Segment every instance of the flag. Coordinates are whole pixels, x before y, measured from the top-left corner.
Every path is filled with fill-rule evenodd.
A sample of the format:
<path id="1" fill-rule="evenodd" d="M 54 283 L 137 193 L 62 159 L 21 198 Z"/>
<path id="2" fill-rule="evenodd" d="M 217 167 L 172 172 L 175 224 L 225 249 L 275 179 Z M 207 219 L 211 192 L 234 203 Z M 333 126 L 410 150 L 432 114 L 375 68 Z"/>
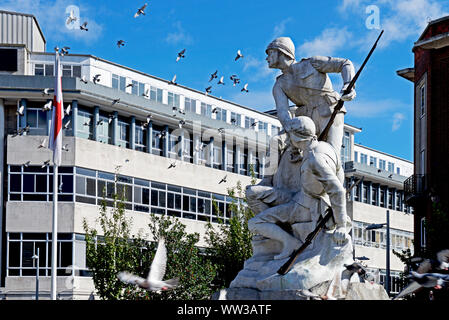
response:
<path id="1" fill-rule="evenodd" d="M 62 86 L 60 57 L 58 51 L 56 51 L 55 56 L 55 83 L 53 103 L 52 113 L 51 128 L 49 138 L 49 149 L 53 151 L 53 160 L 54 164 L 59 166 L 61 164 L 62 150 L 62 120 L 64 116 L 63 111 L 63 107 Z"/>

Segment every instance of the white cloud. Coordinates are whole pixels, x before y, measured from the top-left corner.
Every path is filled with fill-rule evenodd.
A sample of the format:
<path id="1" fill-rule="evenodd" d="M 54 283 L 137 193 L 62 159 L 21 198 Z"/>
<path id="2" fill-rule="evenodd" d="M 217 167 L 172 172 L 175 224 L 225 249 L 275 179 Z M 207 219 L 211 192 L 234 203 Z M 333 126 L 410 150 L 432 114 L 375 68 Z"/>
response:
<path id="1" fill-rule="evenodd" d="M 293 20 L 291 17 L 290 17 L 283 20 L 278 24 L 274 27 L 273 33 L 272 37 L 273 39 L 279 37 L 284 36 L 285 31 L 287 23 Z"/>
<path id="2" fill-rule="evenodd" d="M 251 74 L 250 82 L 256 82 L 268 79 L 274 80 L 276 75 L 278 71 L 277 69 L 270 69 L 265 59 L 261 60 L 254 57 L 248 54 L 243 60 L 244 64 L 243 67 L 243 71 Z"/>
<path id="3" fill-rule="evenodd" d="M 393 116 L 393 120 L 392 131 L 395 131 L 399 129 L 401 125 L 403 120 L 405 119 L 405 115 L 397 112 Z"/>
<path id="4" fill-rule="evenodd" d="M 66 41 L 71 38 L 87 42 L 91 42 L 100 38 L 102 34 L 103 28 L 101 24 L 96 23 L 93 17 L 94 10 L 88 5 L 83 4 L 79 6 L 79 15 L 77 23 L 81 24 L 87 20 L 89 32 L 83 31 L 78 28 L 74 29 L 70 29 L 66 27 L 66 19 L 69 15 L 66 12 L 67 7 L 74 5 L 74 0 L 68 0 L 43 1 L 39 0 L 4 0 L 1 5 L 1 9 L 5 10 L 30 14 L 35 16 L 47 40 L 62 41 Z"/>
<path id="5" fill-rule="evenodd" d="M 308 41 L 299 46 L 297 50 L 300 54 L 305 56 L 322 55 L 332 55 L 339 50 L 349 45 L 352 35 L 346 28 L 332 28 L 324 29 L 319 36 L 310 41 Z"/>
<path id="6" fill-rule="evenodd" d="M 182 26 L 181 22 L 179 21 L 178 21 L 173 24 L 174 30 L 173 32 L 168 33 L 168 34 L 165 40 L 167 43 L 175 45 L 180 44 L 184 44 L 189 45 L 193 43 L 193 39 L 185 30 Z"/>
<path id="7" fill-rule="evenodd" d="M 409 104 L 396 100 L 392 99 L 376 100 L 360 100 L 356 97 L 354 101 L 344 103 L 347 110 L 347 115 L 356 118 L 369 118 L 382 117 L 388 116 L 395 112 L 393 116 L 397 116 L 398 120 L 401 120 L 399 116 L 395 114 L 404 114 L 400 111 L 408 110 L 410 108 Z"/>

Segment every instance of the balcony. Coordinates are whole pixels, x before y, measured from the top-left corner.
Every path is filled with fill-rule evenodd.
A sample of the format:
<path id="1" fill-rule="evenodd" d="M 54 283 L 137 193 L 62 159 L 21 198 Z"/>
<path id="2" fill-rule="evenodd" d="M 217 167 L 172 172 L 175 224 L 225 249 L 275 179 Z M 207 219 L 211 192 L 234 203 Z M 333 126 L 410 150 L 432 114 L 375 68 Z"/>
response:
<path id="1" fill-rule="evenodd" d="M 428 189 L 429 181 L 429 176 L 421 174 L 415 174 L 407 178 L 404 182 L 404 192 L 405 200 L 407 204 L 412 205 L 424 197 Z"/>

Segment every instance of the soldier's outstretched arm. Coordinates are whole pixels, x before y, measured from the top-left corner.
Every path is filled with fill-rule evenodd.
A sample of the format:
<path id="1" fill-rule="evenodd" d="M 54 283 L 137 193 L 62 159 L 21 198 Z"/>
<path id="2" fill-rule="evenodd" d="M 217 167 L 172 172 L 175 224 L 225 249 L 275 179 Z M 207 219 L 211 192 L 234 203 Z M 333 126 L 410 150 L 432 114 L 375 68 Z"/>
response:
<path id="1" fill-rule="evenodd" d="M 289 109 L 288 98 L 278 81 L 276 81 L 272 91 L 276 106 L 277 114 L 277 116 L 285 130 L 290 132 L 291 126 L 288 120 L 292 120 L 289 113 Z"/>
<path id="2" fill-rule="evenodd" d="M 341 73 L 343 81 L 343 86 L 341 92 L 343 92 L 349 84 L 355 75 L 355 70 L 352 62 L 348 59 L 339 58 L 333 57 L 315 56 L 310 58 L 310 61 L 313 67 L 320 72 L 325 73 Z M 345 101 L 349 101 L 355 98 L 356 94 L 354 89 L 349 93 L 341 98 Z"/>

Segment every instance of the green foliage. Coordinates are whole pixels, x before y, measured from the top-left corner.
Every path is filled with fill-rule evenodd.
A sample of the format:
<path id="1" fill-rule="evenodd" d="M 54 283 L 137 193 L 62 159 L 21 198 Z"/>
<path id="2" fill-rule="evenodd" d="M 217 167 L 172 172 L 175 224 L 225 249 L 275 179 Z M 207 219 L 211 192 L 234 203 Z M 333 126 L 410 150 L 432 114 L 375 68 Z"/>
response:
<path id="1" fill-rule="evenodd" d="M 208 257 L 201 253 L 197 245 L 199 241 L 199 233 L 188 234 L 185 230 L 186 227 L 178 219 L 165 216 L 158 216 L 151 214 L 151 221 L 149 226 L 151 234 L 153 234 L 156 242 L 148 243 L 148 249 L 144 260 L 138 274 L 143 277 L 147 276 L 156 251 L 157 242 L 161 237 L 165 238 L 165 242 L 167 250 L 167 267 L 164 279 L 169 279 L 179 277 L 180 284 L 175 290 L 164 291 L 160 293 L 150 292 L 129 285 L 124 292 L 125 299 L 140 300 L 192 300 L 208 299 L 212 293 L 211 283 L 216 274 L 215 269 Z"/>
<path id="2" fill-rule="evenodd" d="M 118 196 L 115 194 L 113 198 L 113 206 L 109 211 L 105 200 L 103 200 L 100 209 L 99 221 L 103 236 L 99 237 L 96 228 L 90 228 L 85 218 L 83 221 L 83 227 L 86 234 L 85 238 L 86 242 L 86 262 L 92 272 L 93 281 L 98 294 L 102 299 L 115 300 L 123 298 L 121 293 L 123 286 L 116 276 L 119 271 L 128 270 L 134 271 L 134 266 L 138 256 L 134 246 L 141 240 L 135 239 L 130 239 L 130 223 L 125 216 L 125 209 L 123 201 L 119 201 Z"/>
<path id="3" fill-rule="evenodd" d="M 218 288 L 228 288 L 231 282 L 243 268 L 245 260 L 249 259 L 252 255 L 252 244 L 251 246 L 252 234 L 248 228 L 248 220 L 252 218 L 254 214 L 247 205 L 246 199 L 239 180 L 236 187 L 228 189 L 228 195 L 233 199 L 229 209 L 232 214 L 227 225 L 222 219 L 219 224 L 214 226 L 209 222 L 206 227 L 206 241 L 209 246 L 206 250 L 211 258 L 212 261 L 217 269 L 217 276 L 214 283 Z M 220 212 L 215 201 L 213 203 L 216 212 L 223 217 L 224 213 Z M 252 175 L 252 179 L 251 184 L 255 185 L 254 171 L 250 171 Z"/>
<path id="4" fill-rule="evenodd" d="M 426 253 L 430 257 L 434 257 L 438 251 L 449 248 L 449 238 L 447 235 L 447 230 L 449 230 L 449 216 L 447 208 L 440 202 L 434 202 L 432 205 L 433 209 L 431 219 L 425 221 L 426 235 L 428 241 L 431 245 L 431 252 Z"/>

